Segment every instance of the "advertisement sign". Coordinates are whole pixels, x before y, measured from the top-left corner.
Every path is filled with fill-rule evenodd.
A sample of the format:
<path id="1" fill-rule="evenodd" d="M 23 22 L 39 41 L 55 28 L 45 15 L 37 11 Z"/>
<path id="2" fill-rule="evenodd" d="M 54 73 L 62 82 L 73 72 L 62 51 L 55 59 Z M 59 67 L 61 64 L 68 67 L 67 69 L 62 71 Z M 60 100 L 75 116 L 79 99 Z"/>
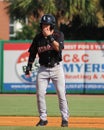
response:
<path id="1" fill-rule="evenodd" d="M 33 84 L 28 82 L 29 81 L 33 78 L 27 80 L 26 81 L 25 76 L 24 70 L 27 64 L 28 54 L 28 49 L 30 45 L 30 44 L 25 43 L 23 44 L 14 43 L 16 44 L 12 43 L 7 44 L 9 43 L 5 44 L 4 45 L 4 84 L 3 91 L 6 92 L 29 92 L 35 88 Z M 27 82 L 29 83 L 27 84 L 25 83 Z M 25 80 L 26 82 L 24 82 Z"/>
<path id="2" fill-rule="evenodd" d="M 74 42 L 68 42 L 70 43 L 65 43 L 65 47 L 62 54 L 63 60 L 63 67 L 65 74 L 66 83 L 66 87 L 67 93 L 104 93 L 104 52 L 103 54 L 104 49 L 104 45 L 103 43 L 99 44 L 95 42 L 78 42 L 80 43 Z M 26 68 L 28 57 L 28 49 L 30 45 L 29 43 L 8 43 L 10 44 L 6 43 L 4 45 L 4 72 L 3 91 L 6 92 L 14 92 L 31 93 L 35 93 L 36 91 L 36 77 L 39 66 L 38 60 L 37 56 L 34 63 L 33 62 L 32 72 L 30 78 L 27 78 L 24 73 Z M 50 83 L 47 90 L 48 93 L 54 93 L 55 89 L 51 81 Z"/>
<path id="3" fill-rule="evenodd" d="M 65 74 L 66 80 L 66 86 L 68 90 L 73 89 L 76 91 L 79 87 L 80 89 L 82 88 L 85 93 L 104 93 L 104 43 L 100 43 L 100 44 L 93 42 L 80 42 L 78 43 L 69 43 L 65 44 L 65 50 L 63 55 L 64 65 Z"/>
<path id="4" fill-rule="evenodd" d="M 25 44 L 21 43 L 23 44 L 17 43 L 12 43 L 6 44 L 5 42 L 4 47 L 4 74 L 3 91 L 6 92 L 15 92 L 28 93 L 32 93 L 36 92 L 36 77 L 39 66 L 38 59 L 38 57 L 37 56 L 33 64 L 32 68 L 32 72 L 30 76 L 31 77 L 26 77 L 25 74 L 26 67 L 28 59 L 28 54 L 29 56 L 28 49 L 30 45 L 31 44 L 23 43 Z M 53 86 L 51 82 L 48 87 L 48 92 L 55 92 L 55 88 L 54 90 Z"/>

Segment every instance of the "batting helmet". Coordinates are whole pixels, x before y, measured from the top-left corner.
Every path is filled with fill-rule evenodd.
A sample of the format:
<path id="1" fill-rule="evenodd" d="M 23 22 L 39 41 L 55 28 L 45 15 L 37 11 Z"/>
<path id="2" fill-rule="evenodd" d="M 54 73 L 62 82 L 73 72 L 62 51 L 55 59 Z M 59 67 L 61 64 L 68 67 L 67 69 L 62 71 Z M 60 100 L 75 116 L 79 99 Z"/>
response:
<path id="1" fill-rule="evenodd" d="M 42 24 L 49 24 L 51 27 L 51 29 L 55 29 L 54 28 L 56 24 L 56 21 L 54 16 L 50 14 L 46 14 L 44 15 L 43 15 L 40 21 L 40 26 L 42 29 Z"/>

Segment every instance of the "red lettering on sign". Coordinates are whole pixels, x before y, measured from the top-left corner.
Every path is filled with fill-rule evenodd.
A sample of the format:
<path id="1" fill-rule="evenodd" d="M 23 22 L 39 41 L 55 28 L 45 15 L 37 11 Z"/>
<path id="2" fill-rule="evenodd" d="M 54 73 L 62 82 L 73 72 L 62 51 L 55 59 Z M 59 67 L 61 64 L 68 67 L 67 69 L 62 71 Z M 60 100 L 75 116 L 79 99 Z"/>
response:
<path id="1" fill-rule="evenodd" d="M 88 62 L 89 60 L 89 55 L 88 54 L 84 54 L 80 56 L 77 54 L 69 55 L 71 54 L 65 54 L 63 57 L 63 61 L 69 63 L 67 62 L 72 62 L 76 63 L 81 62 Z"/>

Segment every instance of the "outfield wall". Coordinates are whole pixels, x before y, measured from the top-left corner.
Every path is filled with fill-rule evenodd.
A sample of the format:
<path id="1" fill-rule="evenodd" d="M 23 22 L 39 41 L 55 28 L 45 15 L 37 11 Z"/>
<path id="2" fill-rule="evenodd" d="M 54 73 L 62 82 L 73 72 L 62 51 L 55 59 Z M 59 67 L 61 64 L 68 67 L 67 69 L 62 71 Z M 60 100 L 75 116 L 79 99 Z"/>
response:
<path id="1" fill-rule="evenodd" d="M 63 51 L 63 66 L 65 74 L 66 84 L 66 89 L 67 93 L 78 94 L 104 94 L 104 42 L 102 41 L 98 42 L 94 41 L 65 41 L 65 47 Z M 30 45 L 31 41 L 2 41 L 0 44 L 0 72 L 0 92 L 3 93 L 36 93 L 36 85 L 35 87 L 36 77 L 39 65 L 38 62 L 38 55 L 33 65 L 31 77 L 30 78 L 26 78 L 24 73 L 27 63 L 28 56 L 28 52 L 27 51 Z M 47 92 L 48 93 L 56 93 L 55 89 L 51 81 L 48 87 Z"/>

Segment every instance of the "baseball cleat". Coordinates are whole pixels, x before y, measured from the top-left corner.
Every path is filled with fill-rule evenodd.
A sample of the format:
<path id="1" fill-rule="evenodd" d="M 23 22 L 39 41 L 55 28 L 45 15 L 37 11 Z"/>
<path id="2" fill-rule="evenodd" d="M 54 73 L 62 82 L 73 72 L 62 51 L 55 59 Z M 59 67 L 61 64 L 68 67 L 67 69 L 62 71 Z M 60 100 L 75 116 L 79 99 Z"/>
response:
<path id="1" fill-rule="evenodd" d="M 68 121 L 64 120 L 62 120 L 61 127 L 68 127 Z"/>
<path id="2" fill-rule="evenodd" d="M 46 119 L 45 121 L 41 119 L 40 120 L 36 125 L 37 126 L 44 126 L 48 124 L 48 121 Z"/>

